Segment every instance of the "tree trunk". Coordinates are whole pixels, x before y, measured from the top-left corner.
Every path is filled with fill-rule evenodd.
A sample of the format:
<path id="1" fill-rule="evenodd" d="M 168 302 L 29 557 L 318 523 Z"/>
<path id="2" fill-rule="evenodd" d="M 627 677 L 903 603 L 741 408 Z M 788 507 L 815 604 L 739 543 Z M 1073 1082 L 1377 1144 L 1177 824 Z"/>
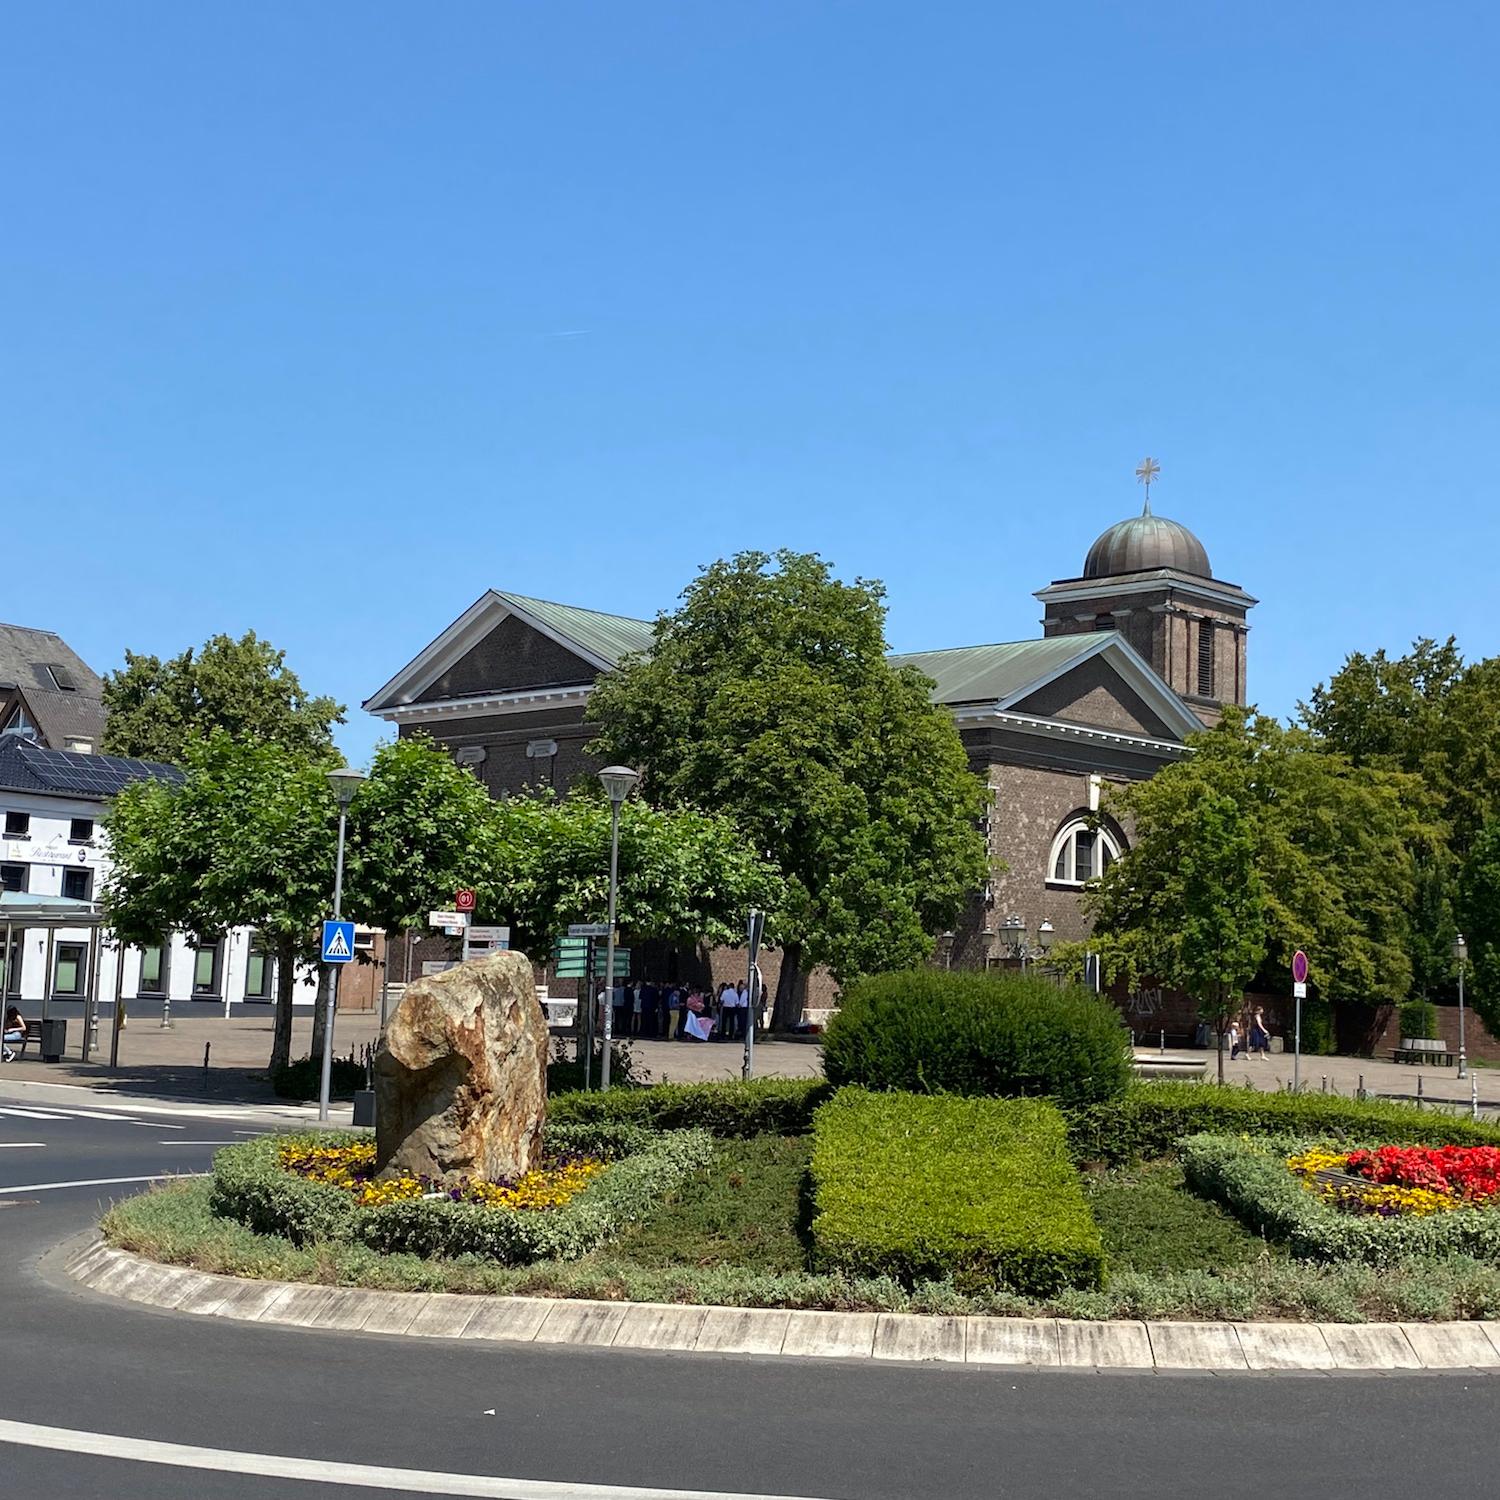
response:
<path id="1" fill-rule="evenodd" d="M 272 1071 L 287 1065 L 290 1061 L 295 980 L 295 943 L 288 938 L 278 942 L 276 947 L 277 969 L 277 991 L 270 1066 Z"/>
<path id="2" fill-rule="evenodd" d="M 801 970 L 803 946 L 799 943 L 788 943 L 783 948 L 771 1021 L 771 1031 L 788 1031 L 801 1022 L 806 992 L 806 977 Z"/>
<path id="3" fill-rule="evenodd" d="M 326 964 L 320 964 L 312 1034 L 311 1055 L 315 1060 L 321 1060 L 324 1048 L 324 1039 L 327 1027 L 327 1011 L 329 987 L 332 983 L 333 966 Z"/>
<path id="4" fill-rule="evenodd" d="M 1221 1086 L 1225 1082 L 1224 1059 L 1224 1034 L 1222 1020 L 1217 1031 L 1217 1081 Z"/>

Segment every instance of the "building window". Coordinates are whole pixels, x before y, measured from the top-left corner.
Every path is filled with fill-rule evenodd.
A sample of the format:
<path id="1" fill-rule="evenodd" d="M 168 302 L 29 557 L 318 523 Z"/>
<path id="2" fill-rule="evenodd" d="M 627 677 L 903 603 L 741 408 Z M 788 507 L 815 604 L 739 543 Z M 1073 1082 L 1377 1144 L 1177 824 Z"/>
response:
<path id="1" fill-rule="evenodd" d="M 141 950 L 141 967 L 137 991 L 138 995 L 166 994 L 168 974 L 168 945 L 163 942 L 144 946 Z"/>
<path id="2" fill-rule="evenodd" d="M 1111 631 L 1117 629 L 1117 624 L 1114 615 L 1109 613 L 1100 613 L 1095 618 L 1093 627 L 1094 631 Z"/>
<path id="3" fill-rule="evenodd" d="M 90 843 L 94 835 L 94 820 L 87 818 L 75 818 L 70 820 L 70 827 L 69 840 L 70 844 L 81 845 Z"/>
<path id="4" fill-rule="evenodd" d="M 1199 621 L 1198 631 L 1197 692 L 1200 697 L 1213 697 L 1215 688 L 1214 679 L 1214 623 L 1206 619 Z"/>
<path id="5" fill-rule="evenodd" d="M 201 945 L 195 948 L 192 993 L 195 998 L 216 998 L 219 991 L 221 944 L 216 942 L 210 945 Z"/>
<path id="6" fill-rule="evenodd" d="M 28 865 L 21 863 L 0 863 L 0 891 L 22 893 L 27 890 L 28 876 Z"/>
<path id="7" fill-rule="evenodd" d="M 1121 856 L 1121 846 L 1114 834 L 1104 827 L 1093 828 L 1085 817 L 1079 816 L 1067 822 L 1054 840 L 1049 858 L 1048 878 L 1051 883 L 1079 886 L 1101 875 Z"/>
<path id="8" fill-rule="evenodd" d="M 62 894 L 64 898 L 77 901 L 87 901 L 91 900 L 93 872 L 88 868 L 68 867 L 63 870 L 62 881 Z"/>
<path id="9" fill-rule="evenodd" d="M 78 691 L 77 683 L 69 668 L 63 664 L 57 663 L 43 664 L 57 690 L 63 692 L 74 692 Z"/>
<path id="10" fill-rule="evenodd" d="M 252 939 L 247 959 L 245 994 L 246 1000 L 269 1000 L 272 994 L 274 959 L 268 948 L 257 933 Z"/>
<path id="11" fill-rule="evenodd" d="M 36 731 L 35 726 L 29 718 L 22 706 L 18 704 L 5 726 L 5 731 L 13 731 L 22 736 L 34 735 Z"/>
<path id="12" fill-rule="evenodd" d="M 29 838 L 29 827 L 30 817 L 29 813 L 9 811 L 5 812 L 5 836 L 9 838 L 22 839 Z"/>
<path id="13" fill-rule="evenodd" d="M 58 943 L 56 948 L 53 987 L 53 995 L 77 995 L 82 993 L 85 972 L 86 946 L 80 943 Z"/>

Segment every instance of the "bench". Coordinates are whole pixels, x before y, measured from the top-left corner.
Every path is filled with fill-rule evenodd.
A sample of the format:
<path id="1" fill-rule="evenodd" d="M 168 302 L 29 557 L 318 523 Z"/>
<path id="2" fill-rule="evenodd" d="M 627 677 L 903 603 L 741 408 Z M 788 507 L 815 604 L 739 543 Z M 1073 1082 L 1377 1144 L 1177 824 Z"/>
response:
<path id="1" fill-rule="evenodd" d="M 19 1043 L 5 1043 L 6 1048 L 13 1048 L 18 1058 L 24 1055 L 26 1047 L 34 1042 L 40 1047 L 41 1031 L 41 1021 L 37 1019 L 29 1019 L 25 1021 L 24 1037 Z"/>
<path id="2" fill-rule="evenodd" d="M 1397 1047 L 1392 1049 L 1393 1062 L 1420 1065 L 1431 1063 L 1443 1066 L 1453 1066 L 1456 1056 L 1451 1052 L 1434 1048 L 1405 1048 Z"/>

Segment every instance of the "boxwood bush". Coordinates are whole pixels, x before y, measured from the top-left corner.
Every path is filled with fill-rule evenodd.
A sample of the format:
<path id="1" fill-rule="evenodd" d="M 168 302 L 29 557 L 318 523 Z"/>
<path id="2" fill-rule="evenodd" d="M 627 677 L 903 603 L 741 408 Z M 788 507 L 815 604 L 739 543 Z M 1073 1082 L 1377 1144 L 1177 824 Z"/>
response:
<path id="1" fill-rule="evenodd" d="M 906 1285 L 949 1278 L 961 1291 L 1002 1287 L 1044 1297 L 1069 1287 L 1097 1288 L 1103 1283 L 1104 1259 L 1101 1239 L 1066 1151 L 1066 1124 L 1056 1108 L 1040 1100 L 998 1100 L 845 1090 L 818 1109 L 811 1169 L 815 1210 L 811 1228 L 818 1265 L 862 1276 L 890 1275 Z"/>
<path id="2" fill-rule="evenodd" d="M 1045 1095 L 1066 1103 L 1082 1104 L 1120 1095 L 1131 1078 L 1129 1038 L 1116 1008 L 1081 985 L 1059 988 L 1043 977 L 1010 973 L 973 973 L 925 969 L 874 976 L 851 985 L 824 1038 L 825 1069 L 830 1082 L 923 1093 L 1012 1096 Z"/>
<path id="3" fill-rule="evenodd" d="M 822 1079 L 761 1078 L 752 1080 L 659 1085 L 604 1092 L 571 1092 L 551 1097 L 548 1106 L 549 1124 L 622 1123 L 667 1130 L 700 1128 L 720 1137 L 747 1137 L 761 1134 L 800 1135 L 810 1130 L 814 1110 L 832 1094 L 832 1088 Z"/>
<path id="4" fill-rule="evenodd" d="M 1253 1136 L 1302 1135 L 1349 1142 L 1375 1139 L 1392 1144 L 1500 1145 L 1500 1127 L 1439 1110 L 1380 1100 L 1363 1101 L 1334 1095 L 1258 1091 L 1252 1088 L 1174 1081 L 1133 1084 L 1122 1096 L 1069 1111 L 1069 1141 L 1076 1160 L 1117 1163 L 1172 1154 L 1180 1138 L 1203 1131 Z"/>
<path id="5" fill-rule="evenodd" d="M 281 1168 L 280 1153 L 287 1144 L 343 1145 L 369 1138 L 360 1132 L 267 1136 L 216 1153 L 210 1203 L 214 1213 L 300 1246 L 326 1242 L 361 1242 L 383 1253 L 410 1252 L 429 1257 L 473 1255 L 515 1264 L 543 1258 L 570 1259 L 587 1253 L 654 1208 L 663 1196 L 712 1158 L 714 1139 L 704 1130 L 654 1132 L 624 1123 L 605 1121 L 568 1126 L 547 1124 L 548 1149 L 606 1155 L 612 1163 L 563 1207 L 542 1211 L 523 1211 L 437 1199 L 402 1200 L 388 1205 L 360 1207 L 345 1189 L 311 1181 Z"/>
<path id="6" fill-rule="evenodd" d="M 1305 1188 L 1286 1166 L 1286 1156 L 1326 1142 L 1290 1139 L 1250 1142 L 1235 1137 L 1204 1134 L 1186 1138 L 1180 1145 L 1184 1175 L 1194 1190 L 1223 1204 L 1248 1227 L 1286 1245 L 1291 1254 L 1301 1259 L 1331 1262 L 1348 1260 L 1385 1268 L 1412 1260 L 1464 1255 L 1489 1264 L 1500 1262 L 1500 1208 L 1465 1208 L 1424 1216 L 1384 1217 L 1346 1212 L 1330 1205 Z"/>

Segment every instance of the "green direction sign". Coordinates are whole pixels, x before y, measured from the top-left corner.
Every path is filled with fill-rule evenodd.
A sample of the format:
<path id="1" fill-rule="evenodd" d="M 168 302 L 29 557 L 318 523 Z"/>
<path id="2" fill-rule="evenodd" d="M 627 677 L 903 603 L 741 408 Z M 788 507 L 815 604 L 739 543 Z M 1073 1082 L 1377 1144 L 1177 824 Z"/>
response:
<path id="1" fill-rule="evenodd" d="M 585 977 L 589 939 L 580 937 L 558 939 L 554 956 L 554 976 L 560 979 Z M 600 978 L 605 974 L 607 966 L 607 946 L 604 941 L 595 939 L 593 945 L 593 975 Z M 615 973 L 617 977 L 628 974 L 631 961 L 631 950 L 618 946 L 615 951 Z"/>

